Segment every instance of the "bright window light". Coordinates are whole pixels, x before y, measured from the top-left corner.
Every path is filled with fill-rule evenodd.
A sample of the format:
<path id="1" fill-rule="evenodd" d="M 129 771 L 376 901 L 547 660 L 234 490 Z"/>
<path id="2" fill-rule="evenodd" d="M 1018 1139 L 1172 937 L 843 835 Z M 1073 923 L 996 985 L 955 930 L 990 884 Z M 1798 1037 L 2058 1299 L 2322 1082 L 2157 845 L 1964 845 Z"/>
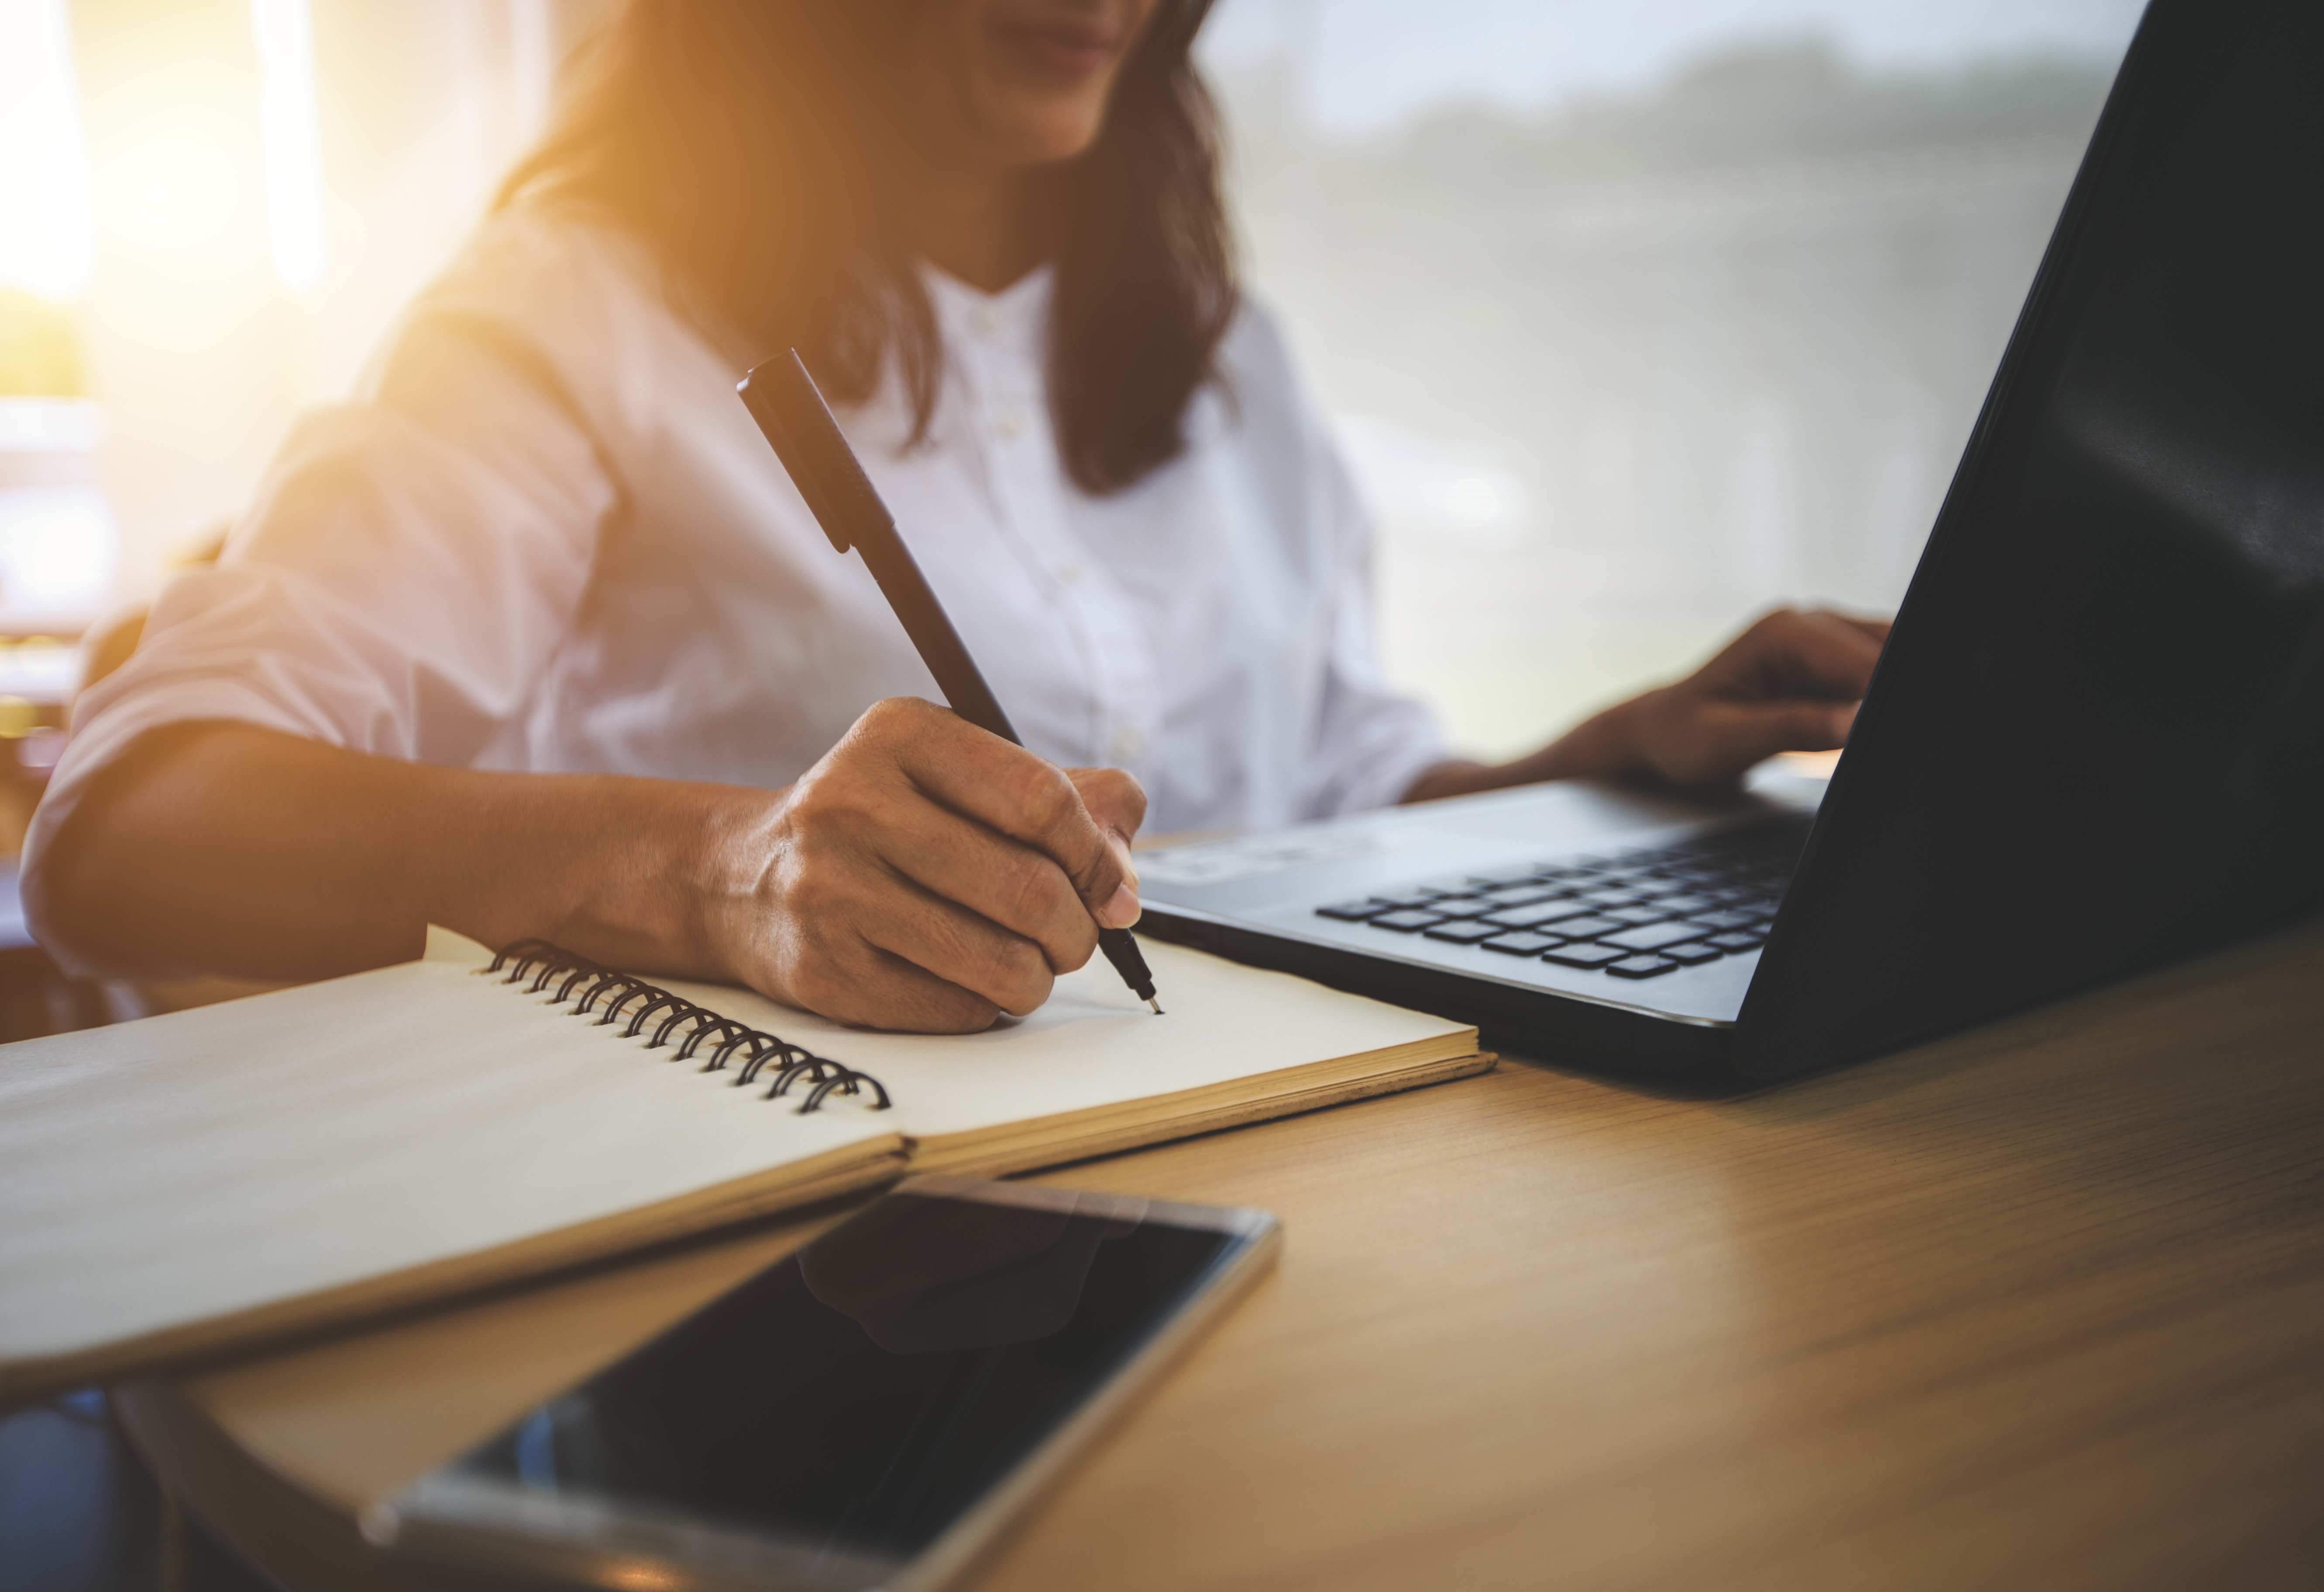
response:
<path id="1" fill-rule="evenodd" d="M 92 248 L 85 160 L 66 0 L 0 0 L 0 286 L 16 288 L 52 300 L 75 300 L 87 290 L 91 273 Z"/>
<path id="2" fill-rule="evenodd" d="M 522 137 L 536 137 L 542 129 L 549 115 L 557 62 L 549 0 L 510 0 L 512 87 L 517 124 Z"/>
<path id="3" fill-rule="evenodd" d="M 0 609 L 21 612 L 88 613 L 101 606 L 111 593 L 119 538 L 109 506 L 97 486 L 84 483 L 0 488 Z"/>
<path id="4" fill-rule="evenodd" d="M 2143 0 L 1662 0 L 1616 5 L 1591 0 L 1228 0 L 1204 31 L 1202 52 L 1213 66 L 1227 70 L 1286 51 L 1302 114 L 1318 131 L 1345 138 L 1376 135 L 1448 105 L 1489 105 L 1525 115 L 1553 112 L 1582 98 L 1636 94 L 1666 80 L 1689 63 L 1748 43 L 1817 37 L 1850 62 L 1891 69 L 1957 69 L 2005 55 L 2118 58 L 2144 8 Z"/>
<path id="5" fill-rule="evenodd" d="M 325 263 L 324 214 L 310 14 L 307 0 L 252 0 L 252 17 L 261 69 L 262 113 L 274 271 L 282 287 L 301 295 L 313 291 L 321 282 Z"/>

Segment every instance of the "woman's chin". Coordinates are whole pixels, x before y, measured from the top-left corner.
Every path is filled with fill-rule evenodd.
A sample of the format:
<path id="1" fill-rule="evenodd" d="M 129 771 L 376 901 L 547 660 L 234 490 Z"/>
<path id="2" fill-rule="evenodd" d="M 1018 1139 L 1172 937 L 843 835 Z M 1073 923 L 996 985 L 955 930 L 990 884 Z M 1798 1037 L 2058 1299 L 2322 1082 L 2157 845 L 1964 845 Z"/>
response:
<path id="1" fill-rule="evenodd" d="M 1010 114 L 989 121 L 985 143 L 1011 166 L 1031 166 L 1057 163 L 1080 156 L 1094 143 L 1102 124 L 1102 114 L 1090 114 L 1077 105 L 1038 106 L 1019 104 L 1010 106 Z"/>

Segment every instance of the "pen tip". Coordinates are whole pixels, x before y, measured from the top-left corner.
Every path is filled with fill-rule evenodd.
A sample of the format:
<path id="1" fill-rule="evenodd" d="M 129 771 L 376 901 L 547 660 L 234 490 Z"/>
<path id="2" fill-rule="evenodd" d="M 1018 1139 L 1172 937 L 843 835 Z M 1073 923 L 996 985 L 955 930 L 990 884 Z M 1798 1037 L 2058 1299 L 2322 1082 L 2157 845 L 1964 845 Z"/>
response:
<path id="1" fill-rule="evenodd" d="M 1146 1003 L 1150 1007 L 1156 1015 L 1163 1015 L 1163 1008 L 1159 1008 L 1157 999 L 1148 997 Z"/>

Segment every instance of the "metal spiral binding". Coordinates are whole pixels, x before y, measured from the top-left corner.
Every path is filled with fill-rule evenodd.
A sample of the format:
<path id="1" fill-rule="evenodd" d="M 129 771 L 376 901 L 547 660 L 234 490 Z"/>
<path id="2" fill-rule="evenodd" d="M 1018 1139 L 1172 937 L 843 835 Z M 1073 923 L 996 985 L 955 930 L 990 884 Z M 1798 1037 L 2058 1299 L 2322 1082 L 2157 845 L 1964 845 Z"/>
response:
<path id="1" fill-rule="evenodd" d="M 641 979 L 601 966 L 544 941 L 528 938 L 502 949 L 481 974 L 507 972 L 502 982 L 514 985 L 531 976 L 528 993 L 540 993 L 559 978 L 551 1005 L 575 1000 L 572 1016 L 600 1009 L 596 1026 L 609 1026 L 628 1015 L 623 1037 L 635 1037 L 654 1023 L 646 1048 L 678 1045 L 673 1060 L 690 1060 L 706 1044 L 711 1045 L 701 1072 L 719 1072 L 740 1054 L 733 1086 L 749 1086 L 771 1066 L 774 1080 L 761 1100 L 779 1099 L 798 1082 L 811 1085 L 798 1110 L 802 1115 L 815 1111 L 834 1093 L 854 1097 L 867 1085 L 876 1099 L 873 1109 L 890 1109 L 890 1097 L 875 1078 L 714 1012 Z"/>

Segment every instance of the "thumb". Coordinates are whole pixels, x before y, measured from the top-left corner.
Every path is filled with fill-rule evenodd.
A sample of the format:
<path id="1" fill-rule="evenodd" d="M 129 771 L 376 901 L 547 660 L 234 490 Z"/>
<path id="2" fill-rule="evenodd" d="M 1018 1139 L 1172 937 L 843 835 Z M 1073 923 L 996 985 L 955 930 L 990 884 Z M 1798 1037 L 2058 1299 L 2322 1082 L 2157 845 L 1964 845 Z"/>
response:
<path id="1" fill-rule="evenodd" d="M 1091 900 L 1092 910 L 1102 926 L 1125 928 L 1134 922 L 1139 910 L 1136 897 L 1139 881 L 1130 844 L 1144 818 L 1148 798 L 1135 778 L 1120 769 L 1079 768 L 1065 770 L 1079 794 L 1086 812 L 1102 834 L 1119 870 L 1117 878 L 1106 881 L 1107 900 Z"/>

